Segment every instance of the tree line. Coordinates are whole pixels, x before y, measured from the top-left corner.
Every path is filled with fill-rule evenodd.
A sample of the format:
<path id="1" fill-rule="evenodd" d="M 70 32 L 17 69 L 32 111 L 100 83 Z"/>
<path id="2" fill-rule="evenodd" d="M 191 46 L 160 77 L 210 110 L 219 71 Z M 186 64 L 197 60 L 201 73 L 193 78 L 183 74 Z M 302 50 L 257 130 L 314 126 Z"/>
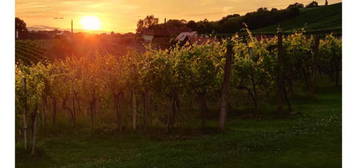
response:
<path id="1" fill-rule="evenodd" d="M 245 15 L 234 14 L 228 15 L 217 21 L 210 21 L 206 19 L 199 21 L 190 21 L 175 19 L 171 19 L 166 22 L 159 24 L 158 19 L 151 15 L 139 20 L 137 24 L 137 28 L 136 33 L 139 34 L 143 33 L 144 30 L 159 31 L 167 31 L 180 28 L 183 30 L 188 29 L 196 31 L 200 34 L 225 33 L 235 33 L 239 32 L 243 28 L 245 28 L 245 25 L 249 25 L 249 29 L 253 30 L 277 23 L 286 20 L 293 18 L 299 15 L 301 8 L 311 8 L 320 6 L 316 1 L 312 1 L 312 2 L 306 5 L 299 3 L 290 4 L 287 8 L 279 10 L 277 8 L 273 8 L 270 10 L 264 7 L 260 8 L 255 11 L 246 13 Z M 325 3 L 328 4 L 328 2 Z"/>

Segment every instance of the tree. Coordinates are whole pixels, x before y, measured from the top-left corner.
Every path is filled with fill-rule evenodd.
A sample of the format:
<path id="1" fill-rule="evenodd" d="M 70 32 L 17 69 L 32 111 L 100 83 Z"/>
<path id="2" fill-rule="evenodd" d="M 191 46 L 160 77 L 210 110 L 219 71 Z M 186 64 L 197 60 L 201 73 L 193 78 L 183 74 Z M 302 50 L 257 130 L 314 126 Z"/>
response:
<path id="1" fill-rule="evenodd" d="M 299 3 L 295 2 L 297 3 L 291 4 L 287 7 L 287 9 L 296 8 L 304 8 L 304 5 L 300 3 Z"/>
<path id="2" fill-rule="evenodd" d="M 152 26 L 158 24 L 158 18 L 155 18 L 154 15 L 148 15 L 150 16 L 146 16 L 146 18 L 142 19 L 139 20 L 137 24 L 137 28 L 136 32 L 139 34 L 141 34 L 143 30 Z"/>
<path id="3" fill-rule="evenodd" d="M 269 12 L 267 11 L 269 10 L 265 7 L 261 8 L 259 8 L 257 9 L 257 13 Z"/>
<path id="4" fill-rule="evenodd" d="M 311 8 L 318 7 L 318 2 L 314 1 L 311 2 L 311 3 L 306 6 L 306 8 Z"/>
<path id="5" fill-rule="evenodd" d="M 195 21 L 192 20 L 188 22 L 187 25 L 187 26 L 193 30 L 196 30 L 197 29 L 197 25 Z"/>
<path id="6" fill-rule="evenodd" d="M 279 10 L 277 8 L 273 8 L 272 7 L 271 12 L 277 12 Z"/>
<path id="7" fill-rule="evenodd" d="M 15 19 L 15 28 L 17 35 L 15 36 L 19 39 L 21 39 L 25 38 L 26 35 L 28 31 L 26 25 L 26 23 L 21 19 L 17 17 Z"/>
<path id="8" fill-rule="evenodd" d="M 236 18 L 241 16 L 238 14 L 231 14 L 233 15 L 228 15 L 224 17 L 219 21 L 222 22 L 223 22 L 232 18 Z"/>
<path id="9" fill-rule="evenodd" d="M 169 20 L 165 23 L 163 24 L 168 26 L 171 27 L 179 27 L 184 26 L 188 23 L 184 20 L 179 20 L 175 19 L 171 20 L 172 19 Z"/>

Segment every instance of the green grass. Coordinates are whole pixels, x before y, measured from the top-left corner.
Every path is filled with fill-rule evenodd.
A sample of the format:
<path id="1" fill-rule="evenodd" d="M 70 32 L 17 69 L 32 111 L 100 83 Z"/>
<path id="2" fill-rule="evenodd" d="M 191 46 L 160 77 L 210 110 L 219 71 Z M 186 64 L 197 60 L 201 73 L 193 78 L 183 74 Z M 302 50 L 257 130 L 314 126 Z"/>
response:
<path id="1" fill-rule="evenodd" d="M 281 23 L 254 30 L 254 32 L 276 32 L 278 25 L 285 31 L 293 31 L 297 29 L 305 28 L 307 31 L 320 30 L 342 30 L 342 3 L 336 3 L 336 4 L 314 8 L 304 8 L 300 10 L 300 15 L 294 18 L 281 22 Z"/>
<path id="2" fill-rule="evenodd" d="M 341 167 L 341 143 L 342 139 L 341 130 L 341 89 L 331 88 L 325 88 L 313 99 L 301 96 L 294 99 L 294 109 L 303 114 L 283 119 L 266 119 L 262 120 L 234 118 L 228 121 L 227 126 L 228 130 L 223 133 L 215 133 L 191 136 L 165 135 L 145 136 L 141 134 L 111 135 L 85 135 L 79 136 L 72 135 L 51 137 L 41 140 L 39 145 L 40 149 L 39 153 L 33 157 L 24 154 L 19 146 L 16 151 L 16 167 L 21 168 L 44 168 L 48 167 L 59 168 L 133 168 L 141 167 L 150 168 L 181 168 L 188 167 L 193 168 L 197 167 L 214 168 L 257 168 L 261 167 L 268 168 L 286 167 L 293 168 L 330 168 Z"/>

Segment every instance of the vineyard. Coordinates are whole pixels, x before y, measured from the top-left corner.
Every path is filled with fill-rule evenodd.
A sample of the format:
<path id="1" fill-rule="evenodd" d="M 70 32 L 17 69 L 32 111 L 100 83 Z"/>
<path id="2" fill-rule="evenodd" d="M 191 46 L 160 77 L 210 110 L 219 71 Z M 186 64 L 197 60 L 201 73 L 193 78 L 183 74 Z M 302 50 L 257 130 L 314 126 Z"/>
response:
<path id="1" fill-rule="evenodd" d="M 18 61 L 16 68 L 16 111 L 17 143 L 34 155 L 37 151 L 36 144 L 44 137 L 72 132 L 85 132 L 93 134 L 140 132 L 146 133 L 157 132 L 176 134 L 188 129 L 194 130 L 196 128 L 203 132 L 218 128 L 222 131 L 228 129 L 225 122 L 237 114 L 241 118 L 251 118 L 261 120 L 271 117 L 283 118 L 300 115 L 305 115 L 295 108 L 291 97 L 303 94 L 315 97 L 321 81 L 327 79 L 328 83 L 337 86 L 341 85 L 342 41 L 332 35 L 321 36 L 317 35 L 304 35 L 302 31 L 289 35 L 277 34 L 274 38 L 262 39 L 257 40 L 248 30 L 246 35 L 236 35 L 230 38 L 210 41 L 204 44 L 188 44 L 164 50 L 155 50 L 148 47 L 145 53 L 132 51 L 120 56 L 109 54 L 94 54 L 87 56 L 68 57 L 49 61 L 42 61 L 41 53 L 45 50 L 39 45 L 20 42 L 16 44 L 16 57 L 27 57 L 24 62 Z M 32 58 L 37 61 L 32 63 Z"/>
<path id="2" fill-rule="evenodd" d="M 46 49 L 44 42 L 40 41 L 24 40 L 22 41 L 16 41 L 16 52 L 15 50 L 16 56 L 16 61 L 18 62 L 22 62 L 22 63 L 27 65 L 31 64 L 36 63 L 44 59 L 44 56 Z"/>

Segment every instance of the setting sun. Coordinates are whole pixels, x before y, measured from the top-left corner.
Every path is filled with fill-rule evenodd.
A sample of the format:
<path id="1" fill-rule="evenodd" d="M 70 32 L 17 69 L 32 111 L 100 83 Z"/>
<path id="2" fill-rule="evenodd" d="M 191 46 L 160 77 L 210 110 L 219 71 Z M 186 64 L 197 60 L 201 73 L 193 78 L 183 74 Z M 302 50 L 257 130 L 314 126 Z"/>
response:
<path id="1" fill-rule="evenodd" d="M 83 29 L 86 30 L 99 30 L 101 27 L 101 23 L 99 18 L 95 16 L 83 16 L 80 20 L 80 24 L 81 24 Z"/>

